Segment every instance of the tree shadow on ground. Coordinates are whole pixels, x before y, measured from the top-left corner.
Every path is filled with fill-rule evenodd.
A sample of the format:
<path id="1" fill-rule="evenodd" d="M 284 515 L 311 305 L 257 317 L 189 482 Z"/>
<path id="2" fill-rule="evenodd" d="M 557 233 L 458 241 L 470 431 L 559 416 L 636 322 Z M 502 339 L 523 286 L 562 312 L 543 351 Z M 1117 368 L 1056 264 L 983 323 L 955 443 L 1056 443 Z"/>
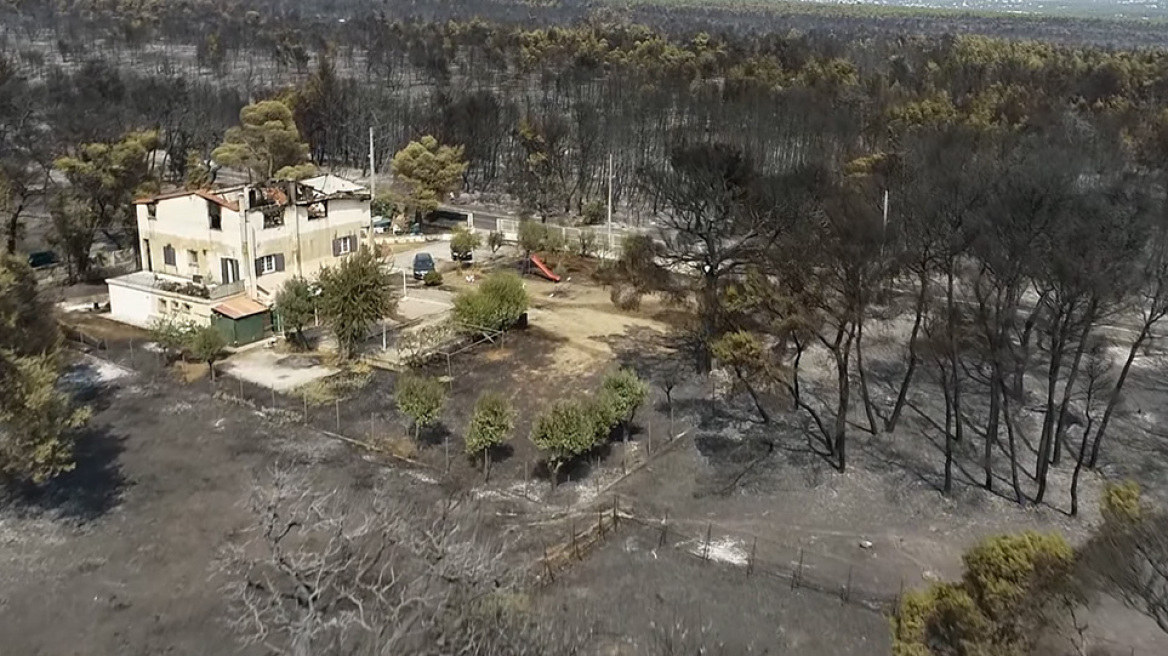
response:
<path id="1" fill-rule="evenodd" d="M 541 458 L 535 462 L 531 473 L 533 477 L 539 480 L 552 481 L 554 473 L 555 479 L 555 485 L 576 481 L 582 481 L 601 470 L 600 463 L 607 460 L 612 453 L 613 447 L 611 442 L 605 442 L 586 454 L 568 461 L 563 464 L 557 472 L 552 471 L 550 464 L 545 458 Z"/>
<path id="2" fill-rule="evenodd" d="M 89 426 L 79 431 L 76 437 L 74 469 L 41 486 L 31 486 L 8 490 L 6 495 L 14 510 L 25 517 L 47 513 L 84 523 L 98 519 L 119 505 L 128 482 L 121 468 L 119 458 L 124 449 L 125 436 L 115 434 L 104 426 Z"/>

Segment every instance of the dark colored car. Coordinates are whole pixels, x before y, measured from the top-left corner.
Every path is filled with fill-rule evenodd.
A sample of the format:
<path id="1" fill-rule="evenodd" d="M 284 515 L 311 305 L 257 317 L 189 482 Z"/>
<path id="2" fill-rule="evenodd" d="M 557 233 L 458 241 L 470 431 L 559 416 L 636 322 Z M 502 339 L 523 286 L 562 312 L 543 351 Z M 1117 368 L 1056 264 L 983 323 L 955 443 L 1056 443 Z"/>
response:
<path id="1" fill-rule="evenodd" d="M 42 251 L 29 254 L 28 259 L 28 265 L 32 268 L 39 268 L 49 266 L 58 263 L 58 259 L 56 255 L 53 251 Z"/>
<path id="2" fill-rule="evenodd" d="M 422 280 L 428 272 L 435 271 L 435 263 L 431 254 L 423 252 L 416 254 L 413 263 L 413 277 L 417 280 Z"/>

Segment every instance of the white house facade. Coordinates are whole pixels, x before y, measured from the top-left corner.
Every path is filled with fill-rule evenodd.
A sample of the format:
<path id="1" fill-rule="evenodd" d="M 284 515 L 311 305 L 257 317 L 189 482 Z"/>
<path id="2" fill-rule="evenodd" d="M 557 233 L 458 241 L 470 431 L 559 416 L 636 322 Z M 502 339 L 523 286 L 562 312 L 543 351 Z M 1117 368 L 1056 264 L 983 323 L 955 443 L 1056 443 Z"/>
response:
<path id="1" fill-rule="evenodd" d="M 361 186 L 330 174 L 296 182 L 176 192 L 135 200 L 141 257 L 139 272 L 108 279 L 112 319 L 145 327 L 164 317 L 206 325 L 233 315 L 247 317 L 266 313 L 281 286 L 293 276 L 313 278 L 323 267 L 333 265 L 356 250 L 370 229 L 370 194 Z"/>

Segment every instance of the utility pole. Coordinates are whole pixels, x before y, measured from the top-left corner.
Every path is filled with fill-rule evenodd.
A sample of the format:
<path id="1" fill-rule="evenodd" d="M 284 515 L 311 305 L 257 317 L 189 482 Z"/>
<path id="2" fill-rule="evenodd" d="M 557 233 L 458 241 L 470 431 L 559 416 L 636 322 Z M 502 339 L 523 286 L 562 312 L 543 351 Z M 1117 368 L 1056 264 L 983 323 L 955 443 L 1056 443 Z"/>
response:
<path id="1" fill-rule="evenodd" d="M 374 145 L 374 130 L 372 126 L 369 129 L 369 157 L 370 179 L 370 192 L 371 198 L 369 232 L 369 246 L 371 251 L 375 250 L 374 247 L 374 219 L 373 204 L 376 199 L 376 175 Z"/>
<path id="2" fill-rule="evenodd" d="M 883 203 L 883 227 L 886 232 L 888 222 L 889 200 L 889 191 L 885 190 L 884 194 Z"/>
<path id="3" fill-rule="evenodd" d="M 615 249 L 613 245 L 612 224 L 612 195 L 613 173 L 613 157 L 611 152 L 608 157 L 607 194 L 607 230 L 608 234 L 607 239 L 606 250 L 610 253 L 610 257 L 615 256 Z"/>
<path id="4" fill-rule="evenodd" d="M 885 264 L 885 254 L 887 235 L 887 230 L 889 211 L 889 192 L 886 188 L 883 198 L 883 219 L 880 254 L 880 265 L 882 268 Z M 891 280 L 885 275 L 885 293 L 888 293 L 888 288 L 891 284 Z"/>

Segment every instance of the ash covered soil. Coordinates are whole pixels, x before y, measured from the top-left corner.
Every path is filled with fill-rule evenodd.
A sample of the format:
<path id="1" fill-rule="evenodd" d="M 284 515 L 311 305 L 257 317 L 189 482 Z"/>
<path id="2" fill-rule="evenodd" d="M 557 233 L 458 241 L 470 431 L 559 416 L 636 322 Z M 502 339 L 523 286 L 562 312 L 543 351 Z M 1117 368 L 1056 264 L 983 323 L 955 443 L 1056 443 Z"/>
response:
<path id="1" fill-rule="evenodd" d="M 17 655 L 115 654 L 126 655 L 243 653 L 223 622 L 225 606 L 212 568 L 218 549 L 250 523 L 244 502 L 251 484 L 276 462 L 308 472 L 322 490 L 336 487 L 356 494 L 381 484 L 423 500 L 436 489 L 365 461 L 344 446 L 298 427 L 268 424 L 252 410 L 194 394 L 167 380 L 151 379 L 107 363 L 86 358 L 65 377 L 94 409 L 94 417 L 82 439 L 77 469 L 40 494 L 6 499 L 0 514 L 0 636 L 4 636 L 3 653 Z"/>

